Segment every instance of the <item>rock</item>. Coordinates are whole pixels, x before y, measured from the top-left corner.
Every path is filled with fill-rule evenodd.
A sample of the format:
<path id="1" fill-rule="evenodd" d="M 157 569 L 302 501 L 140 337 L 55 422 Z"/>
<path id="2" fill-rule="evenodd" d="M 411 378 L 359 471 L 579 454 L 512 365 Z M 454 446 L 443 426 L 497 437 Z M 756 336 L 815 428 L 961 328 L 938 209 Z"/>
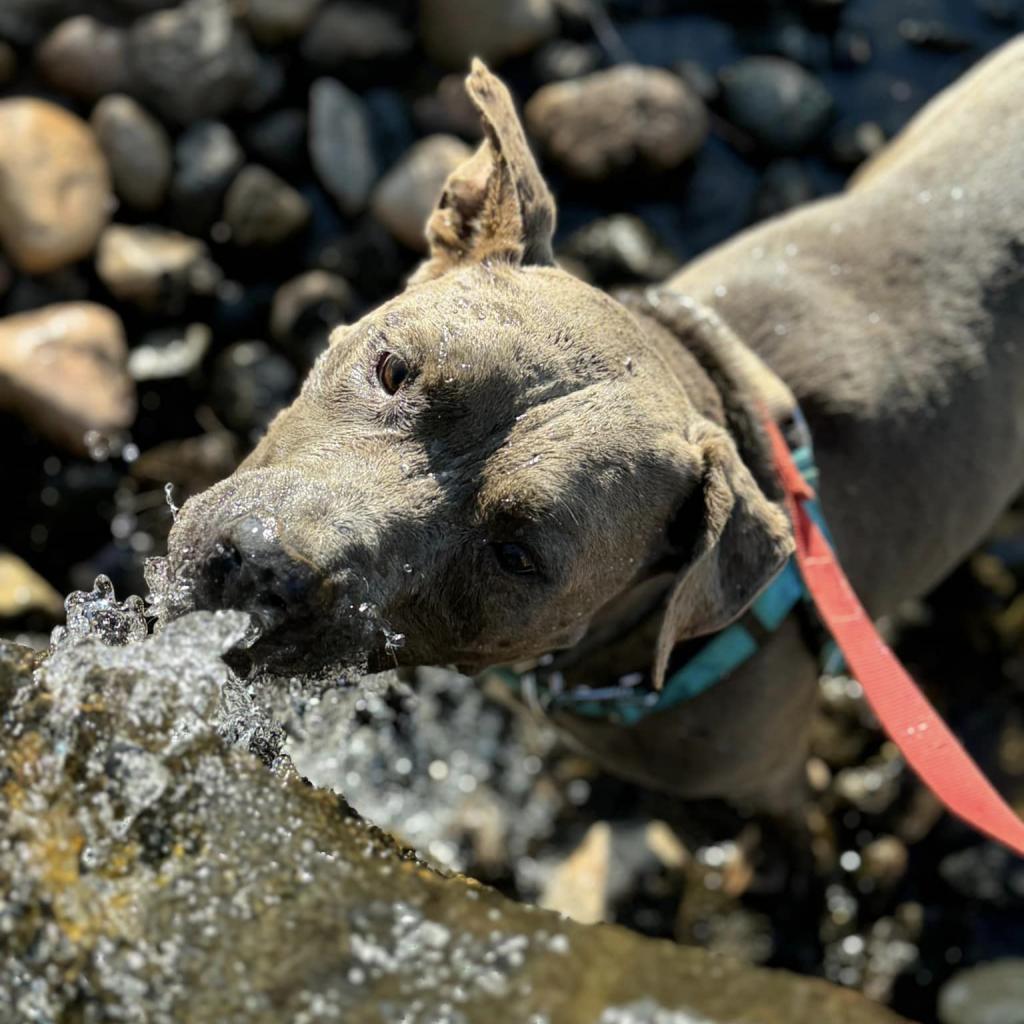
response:
<path id="1" fill-rule="evenodd" d="M 109 174 L 104 158 L 89 128 L 80 118 L 49 102 L 31 98 L 17 98 L 0 101 L 0 215 L 0 242 L 14 264 L 27 273 L 45 273 L 88 255 L 108 218 L 112 203 Z"/>
<path id="2" fill-rule="evenodd" d="M 847 70 L 852 70 L 862 67 L 871 61 L 873 54 L 873 48 L 870 36 L 862 30 L 851 28 L 841 28 L 834 36 L 832 42 L 832 57 L 837 67 Z"/>
<path id="3" fill-rule="evenodd" d="M 32 427 L 51 440 L 78 453 L 87 453 L 86 435 L 93 431 L 103 434 L 122 430 L 131 424 L 136 410 L 132 385 L 124 367 L 127 352 L 121 320 L 110 310 L 95 303 L 59 303 L 34 311 L 0 318 L 0 406 L 21 415 Z"/>
<path id="4" fill-rule="evenodd" d="M 175 497 L 185 499 L 204 490 L 228 476 L 238 465 L 244 453 L 237 437 L 228 430 L 219 430 L 197 437 L 166 442 L 142 453 L 131 467 L 132 477 L 144 483 L 163 488 L 167 482 L 173 483 L 178 490 Z"/>
<path id="5" fill-rule="evenodd" d="M 61 22 L 40 44 L 36 52 L 36 62 L 44 79 L 57 90 L 79 99 L 92 101 L 106 94 L 123 88 L 126 76 L 125 35 L 123 30 L 102 23 L 87 15 L 81 15 Z"/>
<path id="6" fill-rule="evenodd" d="M 243 167 L 229 188 L 224 203 L 223 219 L 230 229 L 231 240 L 238 246 L 274 246 L 286 240 L 302 228 L 309 219 L 310 207 L 306 200 L 286 182 L 267 168 L 255 164 Z"/>
<path id="7" fill-rule="evenodd" d="M 968 968 L 957 972 L 945 983 L 939 993 L 938 1012 L 942 1024 L 1020 1024 L 1024 1002 L 1024 958 L 1006 958 Z"/>
<path id="8" fill-rule="evenodd" d="M 96 264 L 97 274 L 112 294 L 119 300 L 173 315 L 181 312 L 190 293 L 211 293 L 220 279 L 219 270 L 207 259 L 207 247 L 202 241 L 169 229 L 160 227 L 113 224 L 104 231 L 97 250 Z"/>
<path id="9" fill-rule="evenodd" d="M 699 150 L 707 134 L 708 118 L 702 102 L 678 77 L 662 69 L 623 65 L 576 80 L 547 85 L 538 90 L 524 108 L 527 126 L 553 160 L 569 174 L 584 181 L 597 182 L 637 169 L 657 173 L 675 170 Z"/>
<path id="10" fill-rule="evenodd" d="M 420 30 L 423 46 L 430 58 L 446 68 L 464 70 L 475 55 L 493 66 L 507 58 L 525 53 L 557 34 L 557 21 L 552 0 L 477 0 L 469 5 L 461 0 L 420 0 Z"/>
<path id="11" fill-rule="evenodd" d="M 374 151 L 378 167 L 389 168 L 410 148 L 416 138 L 411 121 L 408 107 L 402 95 L 395 90 L 381 88 L 368 90 L 363 97 L 369 121 Z"/>
<path id="12" fill-rule="evenodd" d="M 44 275 L 23 275 L 18 277 L 11 288 L 6 303 L 6 313 L 26 312 L 56 302 L 85 300 L 90 292 L 90 284 L 78 264 L 62 268 Z"/>
<path id="13" fill-rule="evenodd" d="M 419 128 L 426 134 L 454 134 L 471 141 L 478 141 L 482 136 L 480 116 L 466 92 L 463 74 L 448 74 L 441 78 L 433 92 L 417 96 L 413 103 L 414 117 Z"/>
<path id="14" fill-rule="evenodd" d="M 332 72 L 343 65 L 350 72 L 352 64 L 391 61 L 404 57 L 410 53 L 414 45 L 414 38 L 396 14 L 379 6 L 357 0 L 331 0 L 317 14 L 302 40 L 301 53 L 304 59 L 321 71 Z"/>
<path id="15" fill-rule="evenodd" d="M 347 321 L 353 310 L 356 300 L 347 281 L 338 275 L 321 270 L 311 270 L 289 280 L 278 289 L 274 296 L 270 318 L 270 329 L 275 341 L 301 351 L 301 362 L 308 363 L 326 344 L 329 333 L 336 326 Z"/>
<path id="16" fill-rule="evenodd" d="M 127 56 L 129 78 L 134 92 L 170 121 L 184 125 L 203 118 L 215 118 L 233 110 L 242 100 L 253 79 L 257 61 L 247 36 L 235 23 L 228 0 L 187 0 L 178 7 L 153 13 L 138 19 L 129 30 Z"/>
<path id="17" fill-rule="evenodd" d="M 209 349 L 212 338 L 212 331 L 206 324 L 192 323 L 183 328 L 162 328 L 148 333 L 132 348 L 128 358 L 128 371 L 136 382 L 185 378 L 198 371 Z"/>
<path id="18" fill-rule="evenodd" d="M 299 37 L 306 29 L 324 0 L 248 0 L 245 10 L 245 22 L 251 33 L 259 42 L 270 45 L 277 45 Z"/>
<path id="19" fill-rule="evenodd" d="M 402 279 L 413 266 L 414 256 L 410 251 L 400 246 L 392 234 L 373 216 L 365 215 L 355 222 L 352 229 L 327 241 L 319 247 L 310 260 L 311 264 L 339 274 L 352 284 L 358 293 L 366 295 L 391 295 L 400 285 Z"/>
<path id="20" fill-rule="evenodd" d="M 594 221 L 573 233 L 559 250 L 559 254 L 582 262 L 594 283 L 604 286 L 637 282 L 650 282 L 664 279 L 678 267 L 678 261 L 643 221 L 629 214 L 615 214 Z"/>
<path id="21" fill-rule="evenodd" d="M 18 68 L 18 60 L 16 51 L 10 44 L 0 39 L 0 86 L 9 84 L 16 76 Z"/>
<path id="22" fill-rule="evenodd" d="M 380 182 L 372 194 L 371 207 L 374 217 L 381 223 L 404 245 L 416 251 L 426 252 L 425 225 L 440 196 L 443 185 L 449 174 L 461 163 L 472 155 L 472 150 L 464 142 L 451 136 L 435 135 L 421 140 L 414 145 Z"/>
<path id="23" fill-rule="evenodd" d="M 283 108 L 269 114 L 248 128 L 244 136 L 246 148 L 258 160 L 279 171 L 292 172 L 305 158 L 305 145 L 307 129 L 306 111 L 295 108 Z"/>
<path id="24" fill-rule="evenodd" d="M 344 213 L 351 216 L 360 212 L 365 206 L 378 173 L 366 109 L 357 95 L 335 80 L 322 77 L 314 82 L 310 90 L 309 141 L 310 158 L 319 179 Z"/>
<path id="25" fill-rule="evenodd" d="M 899 34 L 907 43 L 920 48 L 941 53 L 957 53 L 972 49 L 976 44 L 976 40 L 960 33 L 937 19 L 924 19 L 908 18 L 900 21 L 898 25 Z"/>
<path id="26" fill-rule="evenodd" d="M 815 196 L 816 190 L 803 164 L 797 159 L 780 159 L 769 164 L 763 175 L 754 200 L 752 215 L 753 220 L 759 220 L 776 215 L 810 200 Z"/>
<path id="27" fill-rule="evenodd" d="M 249 86 L 244 92 L 238 105 L 239 110 L 251 114 L 258 114 L 281 100 L 286 86 L 286 71 L 282 60 L 275 56 L 257 52 L 250 79 Z"/>
<path id="28" fill-rule="evenodd" d="M 164 202 L 172 171 L 172 153 L 170 140 L 162 125 L 134 100 L 126 95 L 114 94 L 102 98 L 92 112 L 90 123 L 109 164 L 115 192 L 122 201 L 138 210 L 149 211 L 156 209 Z"/>
<path id="29" fill-rule="evenodd" d="M 822 134 L 832 116 L 833 106 L 831 95 L 820 79 L 791 61 L 774 56 L 755 56 L 745 58 L 723 70 L 720 77 L 725 111 L 730 121 L 749 135 L 765 151 L 781 155 L 796 154 L 805 150 Z"/>
<path id="30" fill-rule="evenodd" d="M 0 550 L 0 620 L 18 619 L 33 613 L 38 614 L 52 621 L 59 621 L 63 616 L 63 600 L 54 588 L 29 566 L 14 554 Z"/>
<path id="31" fill-rule="evenodd" d="M 170 195 L 174 223 L 191 234 L 204 234 L 220 214 L 225 193 L 244 162 L 244 153 L 230 128 L 221 122 L 209 121 L 192 125 L 179 136 L 174 149 L 175 169 L 171 184 Z"/>
<path id="32" fill-rule="evenodd" d="M 558 39 L 545 44 L 533 55 L 532 64 L 537 78 L 543 83 L 579 78 L 596 70 L 602 62 L 601 50 L 595 45 L 581 43 L 570 40 Z"/>
<path id="33" fill-rule="evenodd" d="M 879 151 L 886 143 L 885 133 L 879 124 L 869 121 L 854 123 L 838 124 L 830 134 L 828 146 L 829 157 L 842 167 L 852 169 Z"/>
<path id="34" fill-rule="evenodd" d="M 608 822 L 596 822 L 588 830 L 579 845 L 565 861 L 558 866 L 550 876 L 538 903 L 542 908 L 554 911 L 582 924 L 592 924 L 609 919 L 606 895 L 612 850 L 612 830 Z"/>
<path id="35" fill-rule="evenodd" d="M 225 424 L 238 432 L 253 438 L 262 433 L 273 417 L 293 398 L 297 384 L 297 375 L 291 364 L 262 341 L 245 341 L 233 344 L 216 358 L 211 376 L 211 396 L 214 409 Z"/>
<path id="36" fill-rule="evenodd" d="M 877 887 L 890 888 L 896 885 L 905 875 L 909 858 L 907 847 L 898 837 L 890 835 L 882 835 L 868 843 L 861 852 L 861 863 L 860 874 L 865 880 L 869 880 Z"/>
<path id="37" fill-rule="evenodd" d="M 692 1020 L 713 1024 L 754 1019 L 763 1024 L 899 1024 L 896 1016 L 852 991 L 645 938 L 620 928 L 580 925 L 506 899 L 469 879 L 442 875 L 355 814 L 342 798 L 304 783 L 287 757 L 277 756 L 271 769 L 224 737 L 233 731 L 260 746 L 250 701 L 221 658 L 244 638 L 249 620 L 240 612 L 197 613 L 170 623 L 148 640 L 141 600 L 117 601 L 105 580 L 69 600 L 68 629 L 42 667 L 28 650 L 5 642 L 0 648 L 0 772 L 0 868 L 10 920 L 0 972 L 0 1016 L 64 1020 L 87 1000 L 95 1019 L 239 1020 L 259 1024 L 301 1019 L 316 1023 L 389 1019 L 508 1023 L 546 1019 L 565 1024 Z M 174 603 L 153 567 L 160 600 Z"/>

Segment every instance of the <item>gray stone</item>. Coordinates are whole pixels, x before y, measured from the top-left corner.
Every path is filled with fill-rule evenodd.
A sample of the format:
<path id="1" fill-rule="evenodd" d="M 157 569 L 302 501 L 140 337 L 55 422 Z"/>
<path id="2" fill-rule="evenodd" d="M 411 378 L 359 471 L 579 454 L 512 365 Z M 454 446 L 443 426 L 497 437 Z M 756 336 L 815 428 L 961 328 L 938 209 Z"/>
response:
<path id="1" fill-rule="evenodd" d="M 193 235 L 205 233 L 220 213 L 224 195 L 244 161 L 244 153 L 231 129 L 221 122 L 206 121 L 193 124 L 180 135 L 175 145 L 174 154 L 175 169 L 171 185 L 171 199 L 174 223 Z"/>
<path id="2" fill-rule="evenodd" d="M 129 76 L 133 91 L 166 118 L 181 125 L 198 119 L 219 117 L 240 104 L 256 73 L 256 58 L 246 34 L 235 24 L 230 4 L 225 0 L 187 0 L 181 6 L 147 15 L 137 20 L 129 30 L 127 55 Z"/>
<path id="3" fill-rule="evenodd" d="M 277 45 L 296 38 L 304 32 L 323 0 L 249 0 L 245 10 L 246 24 L 252 34 L 259 42 L 271 45 Z"/>
<path id="4" fill-rule="evenodd" d="M 608 285 L 662 280 L 675 270 L 679 262 L 642 220 L 629 214 L 615 214 L 594 221 L 573 233 L 559 250 L 559 256 L 565 255 L 584 264 L 588 272 L 588 277 L 597 284 Z"/>
<path id="5" fill-rule="evenodd" d="M 57 90 L 79 99 L 90 101 L 123 87 L 126 78 L 125 35 L 123 30 L 102 23 L 87 15 L 81 15 L 62 22 L 53 29 L 40 44 L 36 52 L 36 62 L 44 79 Z"/>
<path id="6" fill-rule="evenodd" d="M 224 204 L 223 218 L 229 228 L 232 241 L 238 246 L 271 246 L 281 243 L 302 228 L 310 217 L 310 206 L 306 199 L 286 182 L 270 170 L 259 165 L 248 165 L 241 170 L 228 189 Z"/>
<path id="7" fill-rule="evenodd" d="M 418 141 L 385 176 L 374 191 L 371 202 L 372 214 L 402 244 L 415 251 L 426 252 L 425 226 L 438 200 L 447 177 L 457 166 L 472 155 L 472 149 L 459 139 L 445 135 L 434 135 Z"/>
<path id="8" fill-rule="evenodd" d="M 102 98 L 92 112 L 90 123 L 108 162 L 116 194 L 126 204 L 139 210 L 148 211 L 158 208 L 165 198 L 172 173 L 172 153 L 170 139 L 161 124 L 132 98 L 122 94 L 114 94 Z"/>
<path id="9" fill-rule="evenodd" d="M 319 11 L 302 40 L 301 52 L 304 59 L 319 69 L 330 72 L 347 63 L 393 60 L 409 53 L 414 45 L 413 35 L 393 12 L 375 5 L 357 0 L 333 0 Z"/>
<path id="10" fill-rule="evenodd" d="M 270 320 L 271 333 L 275 340 L 284 343 L 301 340 L 311 333 L 327 335 L 332 328 L 345 321 L 354 308 L 354 295 L 347 281 L 339 275 L 320 270 L 310 270 L 291 279 L 279 287 L 273 299 Z"/>
<path id="11" fill-rule="evenodd" d="M 557 20 L 552 0 L 474 0 L 470 4 L 464 0 L 420 0 L 420 29 L 423 45 L 429 56 L 444 67 L 464 70 L 474 55 L 495 66 L 506 58 L 526 53 L 556 34 Z"/>
<path id="12" fill-rule="evenodd" d="M 1007 958 L 971 967 L 957 972 L 943 986 L 939 993 L 938 1010 L 942 1024 L 1020 1024 L 1024 1019 L 1024 958 Z"/>
<path id="13" fill-rule="evenodd" d="M 637 170 L 659 173 L 676 169 L 699 150 L 707 136 L 708 118 L 702 101 L 679 77 L 663 69 L 630 65 L 622 65 L 574 80 L 549 84 L 538 90 L 526 105 L 525 116 L 528 128 L 554 162 L 575 178 L 594 182 Z"/>
<path id="14" fill-rule="evenodd" d="M 378 172 L 366 109 L 359 97 L 336 80 L 321 78 L 314 82 L 310 91 L 309 146 L 313 166 L 321 182 L 345 214 L 354 215 L 364 210 Z"/>
<path id="15" fill-rule="evenodd" d="M 12 81 L 16 76 L 18 68 L 18 63 L 17 54 L 14 48 L 7 42 L 0 40 L 0 85 L 5 85 Z"/>

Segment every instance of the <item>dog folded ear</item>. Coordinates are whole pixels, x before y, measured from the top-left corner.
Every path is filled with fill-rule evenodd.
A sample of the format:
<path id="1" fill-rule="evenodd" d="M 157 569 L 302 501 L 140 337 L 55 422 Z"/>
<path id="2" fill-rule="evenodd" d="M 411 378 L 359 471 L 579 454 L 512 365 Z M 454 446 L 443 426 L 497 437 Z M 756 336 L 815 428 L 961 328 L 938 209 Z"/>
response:
<path id="1" fill-rule="evenodd" d="M 555 204 L 531 153 L 508 89 L 479 59 L 474 59 L 465 87 L 481 117 L 486 138 L 474 155 L 451 173 L 426 228 L 431 255 L 411 277 L 410 285 L 434 278 L 464 262 L 502 260 L 515 264 L 552 265 L 554 261 L 551 242 L 555 223 Z"/>
<path id="2" fill-rule="evenodd" d="M 768 500 L 741 459 L 726 431 L 708 424 L 699 443 L 702 456 L 700 474 L 669 527 L 670 538 L 682 562 L 671 590 L 656 646 L 652 680 L 656 689 L 662 686 L 671 651 L 680 641 L 720 630 L 740 616 L 783 567 L 795 548 L 791 528 L 783 508 Z"/>

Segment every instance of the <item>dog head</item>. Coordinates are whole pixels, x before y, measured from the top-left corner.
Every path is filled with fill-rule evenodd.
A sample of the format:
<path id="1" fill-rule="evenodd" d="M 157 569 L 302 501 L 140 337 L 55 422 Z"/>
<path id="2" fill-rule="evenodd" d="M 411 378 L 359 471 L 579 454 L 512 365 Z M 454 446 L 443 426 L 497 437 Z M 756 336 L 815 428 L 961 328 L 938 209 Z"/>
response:
<path id="1" fill-rule="evenodd" d="M 466 84 L 484 122 L 485 140 L 475 155 L 451 175 L 426 229 L 431 251 L 403 293 L 354 324 L 338 328 L 293 405 L 279 415 L 262 441 L 234 475 L 185 504 L 171 535 L 170 563 L 196 607 L 243 607 L 262 621 L 262 636 L 252 653 L 279 671 L 307 671 L 365 656 L 370 665 L 452 663 L 469 672 L 576 644 L 600 609 L 655 574 L 673 573 L 656 675 L 676 639 L 714 630 L 739 614 L 785 561 L 791 546 L 784 516 L 759 490 L 725 430 L 700 414 L 671 366 L 625 307 L 554 266 L 551 242 L 556 214 L 504 85 L 476 61 Z"/>

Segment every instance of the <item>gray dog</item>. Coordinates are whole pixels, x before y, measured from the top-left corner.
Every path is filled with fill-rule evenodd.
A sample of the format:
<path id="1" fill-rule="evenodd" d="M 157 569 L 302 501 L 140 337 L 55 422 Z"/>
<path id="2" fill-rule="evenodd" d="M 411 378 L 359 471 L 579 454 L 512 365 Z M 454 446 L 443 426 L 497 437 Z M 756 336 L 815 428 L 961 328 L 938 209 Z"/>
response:
<path id="1" fill-rule="evenodd" d="M 848 191 L 752 229 L 694 262 L 653 293 L 615 300 L 554 266 L 551 241 L 556 214 L 505 87 L 477 61 L 466 83 L 487 133 L 479 152 L 452 174 L 427 228 L 431 252 L 403 293 L 351 326 L 340 326 L 301 391 L 234 475 L 186 504 L 171 535 L 170 564 L 193 607 L 244 607 L 263 625 L 252 656 L 279 672 L 312 671 L 362 655 L 370 668 L 450 662 L 466 672 L 555 655 L 561 685 L 617 683 L 622 675 L 655 693 L 681 652 L 739 618 L 788 563 L 794 546 L 761 426 L 763 415 L 790 420 L 798 401 L 815 440 L 822 504 L 839 555 L 864 602 L 877 615 L 932 586 L 977 543 L 1024 483 L 1024 41 L 1004 47 L 930 104 L 884 152 L 859 173 Z M 554 718 L 610 770 L 685 797 L 721 795 L 780 810 L 798 790 L 819 667 L 796 613 L 759 637 L 756 656 L 690 699 L 629 722 L 557 706 Z"/>

